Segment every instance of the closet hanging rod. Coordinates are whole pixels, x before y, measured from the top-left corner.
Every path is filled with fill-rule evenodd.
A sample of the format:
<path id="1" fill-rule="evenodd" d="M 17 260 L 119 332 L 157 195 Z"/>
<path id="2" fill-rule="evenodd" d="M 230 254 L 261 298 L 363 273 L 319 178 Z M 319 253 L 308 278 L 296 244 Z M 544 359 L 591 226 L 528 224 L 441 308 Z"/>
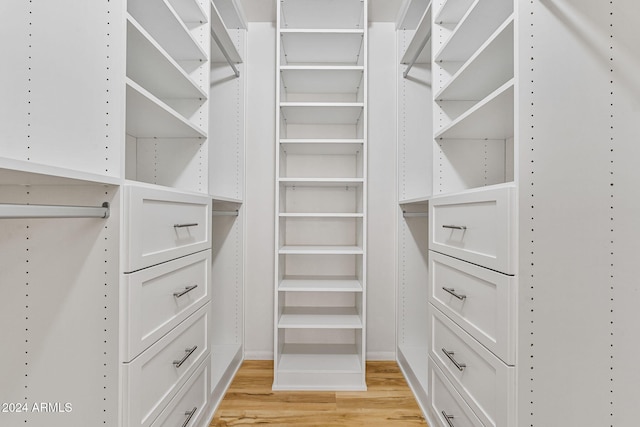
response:
<path id="1" fill-rule="evenodd" d="M 100 207 L 80 206 L 48 205 L 32 205 L 10 204 L 0 204 L 0 219 L 37 218 L 108 218 L 110 214 L 109 203 L 105 202 Z"/>
<path id="2" fill-rule="evenodd" d="M 412 59 L 403 73 L 403 77 L 406 79 L 411 69 L 415 64 L 418 58 L 429 41 L 431 37 L 431 30 L 430 28 L 426 36 L 418 48 Z"/>
<path id="3" fill-rule="evenodd" d="M 211 31 L 211 36 L 212 40 L 216 43 L 226 60 L 227 62 L 233 70 L 236 77 L 238 78 L 240 77 L 240 73 L 239 71 L 231 59 L 229 55 L 225 49 L 222 43 L 212 28 Z"/>
<path id="4" fill-rule="evenodd" d="M 212 211 L 212 215 L 215 216 L 238 216 L 240 212 L 236 211 Z"/>
<path id="5" fill-rule="evenodd" d="M 410 217 L 428 217 L 428 213 L 426 212 L 407 212 L 403 211 L 403 217 L 407 218 Z"/>

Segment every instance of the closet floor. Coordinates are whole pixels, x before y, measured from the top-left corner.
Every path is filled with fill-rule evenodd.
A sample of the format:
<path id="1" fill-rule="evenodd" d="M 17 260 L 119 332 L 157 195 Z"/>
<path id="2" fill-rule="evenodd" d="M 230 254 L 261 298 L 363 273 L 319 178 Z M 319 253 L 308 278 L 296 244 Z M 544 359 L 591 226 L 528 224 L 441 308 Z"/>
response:
<path id="1" fill-rule="evenodd" d="M 330 392 L 272 391 L 273 373 L 273 361 L 244 361 L 213 418 L 210 426 L 269 425 L 292 426 L 369 426 L 427 426 L 420 410 L 396 362 L 388 361 L 375 361 L 367 362 L 367 380 L 368 390 L 364 392 Z"/>

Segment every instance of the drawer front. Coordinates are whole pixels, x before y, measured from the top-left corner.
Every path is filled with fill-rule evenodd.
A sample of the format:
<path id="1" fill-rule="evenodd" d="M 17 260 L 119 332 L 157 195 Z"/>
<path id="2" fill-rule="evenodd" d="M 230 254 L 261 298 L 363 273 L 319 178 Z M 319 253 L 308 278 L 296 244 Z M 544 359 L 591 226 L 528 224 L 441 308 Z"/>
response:
<path id="1" fill-rule="evenodd" d="M 126 208 L 127 212 L 125 230 L 128 247 L 127 263 L 125 267 L 126 272 L 134 271 L 206 249 L 211 248 L 210 226 L 211 222 L 211 199 L 206 196 L 200 196 L 134 186 L 126 186 Z"/>
<path id="2" fill-rule="evenodd" d="M 431 358 L 429 358 L 428 365 L 428 379 L 429 377 L 428 393 L 429 403 L 441 426 L 448 427 L 485 427 L 482 423 L 475 415 L 459 394 L 455 390 L 451 384 L 445 377 L 441 370 L 436 366 Z"/>
<path id="3" fill-rule="evenodd" d="M 429 256 L 429 267 L 430 282 L 429 301 L 507 364 L 515 365 L 516 308 L 517 284 L 516 278 L 430 251 Z"/>
<path id="4" fill-rule="evenodd" d="M 210 368 L 210 359 L 206 358 L 185 385 L 180 390 L 176 396 L 169 404 L 153 424 L 152 427 L 190 427 L 199 425 L 198 420 L 200 419 L 207 404 L 207 398 L 210 387 L 209 376 Z"/>
<path id="5" fill-rule="evenodd" d="M 210 304 L 206 304 L 188 319 L 135 359 L 130 363 L 124 365 L 123 369 L 125 388 L 125 401 L 128 405 L 126 417 L 129 426 L 149 426 L 154 421 L 180 388 L 193 373 L 198 365 L 209 356 L 208 333 L 208 317 Z"/>
<path id="6" fill-rule="evenodd" d="M 123 360 L 130 361 L 192 314 L 210 299 L 209 285 L 211 274 L 211 251 L 207 250 L 130 274 L 125 275 L 126 290 L 125 297 L 125 304 L 127 316 L 125 323 L 127 325 L 125 341 L 123 348 Z"/>
<path id="7" fill-rule="evenodd" d="M 515 399 L 515 368 L 507 366 L 444 315 L 432 307 L 431 312 L 431 339 L 430 356 L 443 372 L 485 426 L 509 427 L 515 425 L 514 409 Z"/>
<path id="8" fill-rule="evenodd" d="M 514 189 L 510 187 L 502 187 L 450 196 L 437 197 L 430 200 L 430 226 L 429 249 L 498 271 L 508 274 L 516 274 L 515 246 Z"/>

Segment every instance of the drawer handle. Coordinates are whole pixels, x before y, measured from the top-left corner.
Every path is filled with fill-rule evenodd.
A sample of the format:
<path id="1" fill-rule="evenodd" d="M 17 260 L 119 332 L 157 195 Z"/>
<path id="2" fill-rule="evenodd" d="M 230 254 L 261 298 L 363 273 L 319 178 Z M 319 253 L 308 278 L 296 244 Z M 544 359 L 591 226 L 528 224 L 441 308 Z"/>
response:
<path id="1" fill-rule="evenodd" d="M 456 361 L 454 357 L 453 357 L 455 353 L 450 351 L 448 351 L 444 348 L 442 348 L 442 351 L 456 367 L 459 371 L 463 371 L 466 367 L 466 364 L 460 363 Z"/>
<path id="2" fill-rule="evenodd" d="M 173 363 L 177 369 L 178 368 L 181 367 L 184 362 L 190 357 L 197 348 L 197 345 L 193 347 L 185 349 L 186 354 L 185 355 L 181 360 L 174 360 Z"/>
<path id="3" fill-rule="evenodd" d="M 174 228 L 180 228 L 193 227 L 198 226 L 198 223 L 186 223 L 184 224 L 174 224 Z"/>
<path id="4" fill-rule="evenodd" d="M 444 411 L 446 410 L 442 410 L 441 412 L 445 420 L 450 427 L 455 427 L 455 426 L 452 421 L 455 417 L 453 415 L 449 415 Z"/>
<path id="5" fill-rule="evenodd" d="M 173 295 L 174 297 L 179 298 L 190 292 L 198 287 L 198 285 L 192 285 L 194 286 L 189 286 L 185 287 L 185 290 L 181 292 L 174 292 Z"/>
<path id="6" fill-rule="evenodd" d="M 186 427 L 189 423 L 192 418 L 196 412 L 197 411 L 197 407 L 195 407 L 190 411 L 186 411 L 184 415 L 188 417 L 186 419 L 184 422 L 181 427 Z"/>
<path id="7" fill-rule="evenodd" d="M 467 228 L 466 226 L 448 225 L 442 225 L 443 228 L 459 230 L 466 230 Z"/>
<path id="8" fill-rule="evenodd" d="M 452 288 L 442 287 L 443 290 L 456 298 L 462 301 L 466 299 L 466 295 L 458 294 L 456 293 L 454 288 Z"/>

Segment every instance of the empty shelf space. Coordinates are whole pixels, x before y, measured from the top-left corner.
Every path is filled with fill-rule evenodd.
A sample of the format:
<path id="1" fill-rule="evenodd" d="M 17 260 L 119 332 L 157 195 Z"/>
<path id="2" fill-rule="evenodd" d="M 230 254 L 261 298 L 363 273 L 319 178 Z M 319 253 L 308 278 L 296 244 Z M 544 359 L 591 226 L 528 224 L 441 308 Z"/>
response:
<path id="1" fill-rule="evenodd" d="M 362 151 L 364 142 L 363 140 L 352 140 L 348 139 L 342 140 L 298 140 L 280 139 L 281 148 L 286 154 L 315 155 L 354 155 Z"/>
<path id="2" fill-rule="evenodd" d="M 282 55 L 281 60 L 283 65 L 309 65 L 313 64 L 336 65 L 361 65 L 362 50 L 364 34 L 364 30 L 332 30 L 328 29 L 318 30 L 286 30 L 281 30 Z"/>
<path id="3" fill-rule="evenodd" d="M 286 245 L 281 247 L 280 246 L 278 253 L 281 255 L 360 255 L 364 253 L 363 248 L 355 245 L 308 245 Z"/>
<path id="4" fill-rule="evenodd" d="M 435 61 L 467 61 L 489 37 L 513 12 L 513 2 L 501 0 L 476 0 L 459 23 L 449 38 L 442 47 L 435 57 Z"/>
<path id="5" fill-rule="evenodd" d="M 296 329 L 300 328 L 309 329 L 362 329 L 362 320 L 355 307 L 286 307 L 280 316 L 278 324 L 278 328 L 285 329 Z"/>
<path id="6" fill-rule="evenodd" d="M 514 20 L 511 16 L 463 66 L 453 75 L 449 81 L 435 96 L 435 100 L 480 100 L 510 79 L 514 77 Z"/>
<path id="7" fill-rule="evenodd" d="M 290 29 L 297 28 L 324 28 L 347 29 L 359 29 L 363 28 L 364 18 L 364 9 L 362 0 L 345 0 L 325 2 L 320 2 L 316 0 L 297 0 L 295 1 L 287 1 L 281 2 L 281 27 Z"/>
<path id="8" fill-rule="evenodd" d="M 291 187 L 336 187 L 345 186 L 343 187 L 359 186 L 364 183 L 364 178 L 279 178 L 280 185 Z"/>
<path id="9" fill-rule="evenodd" d="M 130 14 L 154 39 L 158 44 L 164 48 L 174 60 L 207 60 L 207 56 L 201 45 L 196 41 L 191 33 L 179 16 L 176 10 L 168 0 L 130 0 L 127 4 L 127 9 Z M 177 4 L 179 0 L 172 0 Z"/>
<path id="10" fill-rule="evenodd" d="M 211 1 L 211 29 L 212 37 L 215 37 L 211 44 L 211 62 L 226 62 L 225 52 L 229 59 L 233 64 L 243 63 L 242 58 L 231 38 L 229 33 L 213 1 Z M 218 44 L 219 41 L 220 47 Z"/>
<path id="11" fill-rule="evenodd" d="M 359 102 L 324 103 L 320 102 L 280 102 L 281 113 L 288 124 L 356 124 L 360 119 L 363 112 L 364 104 Z"/>
<path id="12" fill-rule="evenodd" d="M 282 66 L 280 69 L 284 89 L 288 93 L 321 94 L 357 94 L 363 81 L 363 77 L 364 67 L 360 66 Z"/>
<path id="13" fill-rule="evenodd" d="M 401 61 L 402 64 L 410 64 L 415 58 L 419 58 L 414 62 L 421 63 L 430 61 L 430 57 L 426 55 L 427 51 L 426 46 L 428 41 L 431 37 L 432 28 L 431 27 L 431 13 L 432 7 L 430 2 L 420 21 L 412 39 L 406 49 Z"/>
<path id="14" fill-rule="evenodd" d="M 204 11 L 197 0 L 169 0 L 171 4 L 174 8 L 177 13 L 184 22 L 200 22 L 207 23 L 207 17 Z"/>
<path id="15" fill-rule="evenodd" d="M 304 278 L 286 277 L 279 282 L 278 290 L 282 292 L 363 292 L 362 284 L 357 278 L 341 277 L 326 277 Z"/>
<path id="16" fill-rule="evenodd" d="M 179 65 L 144 29 L 133 17 L 129 16 L 127 20 L 127 76 L 134 81 L 159 98 L 207 98 L 207 94 L 193 81 Z"/>
<path id="17" fill-rule="evenodd" d="M 443 129 L 436 133 L 435 139 L 506 139 L 514 136 L 514 83 L 512 79 L 499 88 L 482 101 L 478 103 Z"/>
<path id="18" fill-rule="evenodd" d="M 206 133 L 190 122 L 160 100 L 131 80 L 127 78 L 126 91 L 126 133 L 137 138 L 144 137 L 175 138 L 182 137 L 187 138 L 206 137 Z"/>
<path id="19" fill-rule="evenodd" d="M 440 23 L 456 23 L 460 21 L 465 14 L 469 9 L 470 5 L 475 1 L 473 0 L 447 0 L 441 7 L 435 19 L 435 22 Z"/>
<path id="20" fill-rule="evenodd" d="M 319 373 L 358 373 L 362 372 L 362 356 L 358 353 L 356 345 L 350 344 L 285 344 L 280 354 L 277 368 L 280 372 Z"/>

